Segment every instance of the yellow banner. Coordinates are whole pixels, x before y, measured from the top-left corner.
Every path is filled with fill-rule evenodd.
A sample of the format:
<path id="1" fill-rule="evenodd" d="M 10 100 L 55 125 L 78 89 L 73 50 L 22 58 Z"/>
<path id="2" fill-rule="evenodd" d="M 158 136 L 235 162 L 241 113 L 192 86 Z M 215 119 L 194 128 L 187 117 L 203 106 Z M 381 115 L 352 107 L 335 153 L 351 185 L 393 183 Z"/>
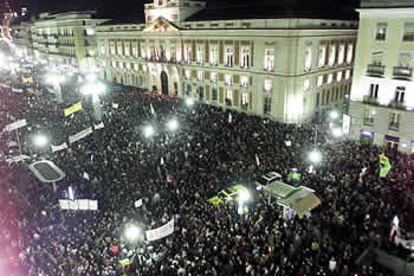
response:
<path id="1" fill-rule="evenodd" d="M 65 117 L 70 116 L 70 115 L 79 111 L 82 110 L 83 106 L 82 108 L 82 102 L 79 102 L 75 104 L 68 108 L 64 110 L 64 113 Z"/>
<path id="2" fill-rule="evenodd" d="M 22 77 L 22 81 L 26 83 L 33 83 L 33 78 L 31 77 L 26 77 L 28 78 Z"/>

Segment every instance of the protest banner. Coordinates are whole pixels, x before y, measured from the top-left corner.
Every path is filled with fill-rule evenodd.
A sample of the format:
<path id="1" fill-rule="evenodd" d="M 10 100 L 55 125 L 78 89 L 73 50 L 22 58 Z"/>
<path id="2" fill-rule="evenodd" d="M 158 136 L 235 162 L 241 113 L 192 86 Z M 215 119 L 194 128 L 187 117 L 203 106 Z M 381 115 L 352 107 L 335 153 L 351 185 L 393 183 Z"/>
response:
<path id="1" fill-rule="evenodd" d="M 5 130 L 9 132 L 16 130 L 23 127 L 27 125 L 27 123 L 26 119 L 23 119 L 19 120 L 13 123 L 9 124 L 5 126 Z"/>
<path id="2" fill-rule="evenodd" d="M 104 128 L 104 123 L 102 122 L 97 125 L 94 125 L 94 129 L 96 130 Z"/>
<path id="3" fill-rule="evenodd" d="M 74 135 L 70 136 L 69 135 L 69 140 L 70 144 L 71 144 L 84 138 L 91 134 L 93 132 L 92 130 L 92 126 L 81 131 Z"/>
<path id="4" fill-rule="evenodd" d="M 68 148 L 68 146 L 66 142 L 63 143 L 63 144 L 56 146 L 51 145 L 51 148 L 52 152 L 57 152 Z"/>
<path id="5" fill-rule="evenodd" d="M 164 225 L 158 228 L 151 230 L 147 230 L 146 233 L 146 237 L 148 241 L 152 241 L 156 240 L 161 239 L 168 236 L 174 232 L 174 219 L 171 220 L 171 221 Z"/>
<path id="6" fill-rule="evenodd" d="M 136 200 L 134 204 L 135 208 L 140 208 L 143 204 L 143 202 L 142 198 L 138 200 Z"/>
<path id="7" fill-rule="evenodd" d="M 98 210 L 98 202 L 97 200 L 83 199 L 72 200 L 66 199 L 58 199 L 59 205 L 62 210 Z"/>
<path id="8" fill-rule="evenodd" d="M 82 104 L 82 102 L 79 102 L 75 104 L 70 107 L 65 109 L 64 112 L 64 116 L 67 117 L 83 109 Z"/>

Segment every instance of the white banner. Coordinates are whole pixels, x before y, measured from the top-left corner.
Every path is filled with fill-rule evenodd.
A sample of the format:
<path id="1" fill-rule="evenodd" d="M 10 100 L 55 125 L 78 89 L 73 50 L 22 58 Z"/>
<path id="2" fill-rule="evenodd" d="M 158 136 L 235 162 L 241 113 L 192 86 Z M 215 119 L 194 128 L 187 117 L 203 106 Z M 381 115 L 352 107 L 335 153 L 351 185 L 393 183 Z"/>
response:
<path id="1" fill-rule="evenodd" d="M 89 127 L 74 135 L 70 136 L 69 137 L 69 141 L 71 144 L 84 138 L 91 134 L 93 131 L 92 132 L 92 127 Z"/>
<path id="2" fill-rule="evenodd" d="M 94 129 L 96 130 L 104 128 L 104 124 L 102 121 L 100 124 L 96 125 L 94 125 Z"/>
<path id="3" fill-rule="evenodd" d="M 52 152 L 57 152 L 68 148 L 68 146 L 66 142 L 63 143 L 63 144 L 56 146 L 51 145 L 51 148 Z"/>
<path id="4" fill-rule="evenodd" d="M 142 198 L 140 199 L 135 201 L 135 205 L 134 203 L 135 208 L 138 208 L 142 206 L 143 205 L 143 201 Z"/>
<path id="5" fill-rule="evenodd" d="M 151 230 L 146 231 L 146 237 L 148 241 L 152 241 L 160 239 L 165 237 L 173 233 L 174 231 L 174 219 L 171 220 L 171 221 L 164 225 L 158 228 Z"/>
<path id="6" fill-rule="evenodd" d="M 12 87 L 12 92 L 19 93 L 23 93 L 23 89 L 13 88 Z"/>
<path id="7" fill-rule="evenodd" d="M 58 199 L 59 205 L 62 210 L 98 210 L 98 201 L 96 200 L 82 199 L 74 200 L 74 201 L 66 199 Z"/>
<path id="8" fill-rule="evenodd" d="M 350 133 L 351 118 L 352 117 L 346 114 L 343 114 L 343 121 L 342 130 L 344 134 L 349 135 Z"/>
<path id="9" fill-rule="evenodd" d="M 113 103 L 112 106 L 113 109 L 118 109 L 119 108 L 119 104 L 117 103 Z"/>
<path id="10" fill-rule="evenodd" d="M 26 119 L 21 119 L 23 120 L 19 120 L 13 123 L 9 124 L 5 126 L 5 130 L 9 132 L 16 130 L 23 127 L 27 125 Z"/>

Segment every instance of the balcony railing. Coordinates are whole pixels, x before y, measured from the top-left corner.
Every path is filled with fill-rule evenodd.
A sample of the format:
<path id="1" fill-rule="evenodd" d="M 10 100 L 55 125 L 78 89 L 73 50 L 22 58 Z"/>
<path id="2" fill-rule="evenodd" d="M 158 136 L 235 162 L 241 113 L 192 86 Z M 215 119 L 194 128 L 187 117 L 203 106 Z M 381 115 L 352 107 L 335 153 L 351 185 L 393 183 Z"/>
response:
<path id="1" fill-rule="evenodd" d="M 412 77 L 412 68 L 408 67 L 402 67 L 398 66 L 393 68 L 393 75 L 395 79 L 399 79 L 410 80 Z"/>
<path id="2" fill-rule="evenodd" d="M 399 129 L 399 122 L 390 122 L 389 125 L 389 130 L 398 131 Z"/>
<path id="3" fill-rule="evenodd" d="M 363 120 L 363 124 L 366 126 L 373 126 L 374 124 L 374 118 L 372 117 L 364 117 Z"/>
<path id="4" fill-rule="evenodd" d="M 378 99 L 376 98 L 375 98 L 368 96 L 364 96 L 363 99 L 363 103 L 369 104 L 372 105 L 379 105 Z"/>
<path id="5" fill-rule="evenodd" d="M 406 110 L 406 106 L 404 102 L 402 102 L 393 100 L 389 103 L 389 107 L 397 109 Z"/>
<path id="6" fill-rule="evenodd" d="M 378 64 L 369 64 L 367 68 L 367 74 L 371 76 L 380 77 L 382 77 L 384 75 L 385 67 L 384 65 Z"/>

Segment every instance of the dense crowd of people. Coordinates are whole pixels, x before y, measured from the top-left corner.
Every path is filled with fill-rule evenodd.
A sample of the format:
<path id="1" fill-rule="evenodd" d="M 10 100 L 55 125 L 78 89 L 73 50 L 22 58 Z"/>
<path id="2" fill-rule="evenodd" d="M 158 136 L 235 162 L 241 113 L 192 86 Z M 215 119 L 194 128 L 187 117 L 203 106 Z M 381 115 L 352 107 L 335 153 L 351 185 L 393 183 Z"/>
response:
<path id="1" fill-rule="evenodd" d="M 314 148 L 314 127 L 310 125 L 301 126 L 280 124 L 269 119 L 198 103 L 188 107 L 181 99 L 134 91 L 111 93 L 102 98 L 104 128 L 58 152 L 34 148 L 30 141 L 31 134 L 42 133 L 48 136 L 52 145 L 61 145 L 71 135 L 100 122 L 95 120 L 89 99 L 83 99 L 75 93 L 66 96 L 67 102 L 61 106 L 52 102 L 52 95 L 18 94 L 5 89 L 0 93 L 1 127 L 17 119 L 26 118 L 29 126 L 20 131 L 24 151 L 29 152 L 34 159 L 50 159 L 66 173 L 65 179 L 59 182 L 57 191 L 37 180 L 27 168 L 27 164 L 2 161 L 0 168 L 1 224 L 0 257 L 13 264 L 14 275 L 265 275 L 391 275 L 389 271 L 359 260 L 364 251 L 371 247 L 388 247 L 390 226 L 393 217 L 399 214 L 402 226 L 411 223 L 404 217 L 411 211 L 412 158 L 391 152 L 393 168 L 389 176 L 383 179 L 378 178 L 378 157 L 382 149 L 357 142 L 331 139 L 328 131 L 320 130 L 317 143 L 323 155 L 323 162 L 316 167 L 316 173 L 308 174 L 308 152 Z M 276 171 L 286 177 L 292 167 L 302 172 L 301 184 L 314 189 L 323 203 L 306 217 L 286 219 L 277 205 L 264 199 L 264 195 L 254 189 L 254 179 L 267 172 Z M 236 182 L 246 185 L 254 196 L 247 213 L 240 216 L 233 202 L 214 207 L 207 199 Z M 124 234 L 125 227 L 132 223 L 145 230 L 159 227 L 175 218 L 175 232 L 162 240 L 147 242 L 144 235 L 136 242 L 127 241 Z M 69 211 L 59 209 L 58 199 L 66 198 L 69 185 L 73 188 L 76 198 L 97 199 L 99 211 Z M 66 118 L 62 110 L 78 100 L 84 100 L 84 110 Z M 164 125 L 172 118 L 178 119 L 179 129 L 174 132 L 168 131 Z M 143 127 L 154 125 L 157 133 L 151 137 L 143 136 Z M 143 198 L 143 205 L 136 209 L 134 202 Z M 119 262 L 127 257 L 131 264 L 124 266 Z M 10 153 L 7 143 L 3 143 L 4 154 Z M 3 133 L 3 139 L 13 139 L 13 135 Z M 367 172 L 360 177 L 363 167 Z"/>

